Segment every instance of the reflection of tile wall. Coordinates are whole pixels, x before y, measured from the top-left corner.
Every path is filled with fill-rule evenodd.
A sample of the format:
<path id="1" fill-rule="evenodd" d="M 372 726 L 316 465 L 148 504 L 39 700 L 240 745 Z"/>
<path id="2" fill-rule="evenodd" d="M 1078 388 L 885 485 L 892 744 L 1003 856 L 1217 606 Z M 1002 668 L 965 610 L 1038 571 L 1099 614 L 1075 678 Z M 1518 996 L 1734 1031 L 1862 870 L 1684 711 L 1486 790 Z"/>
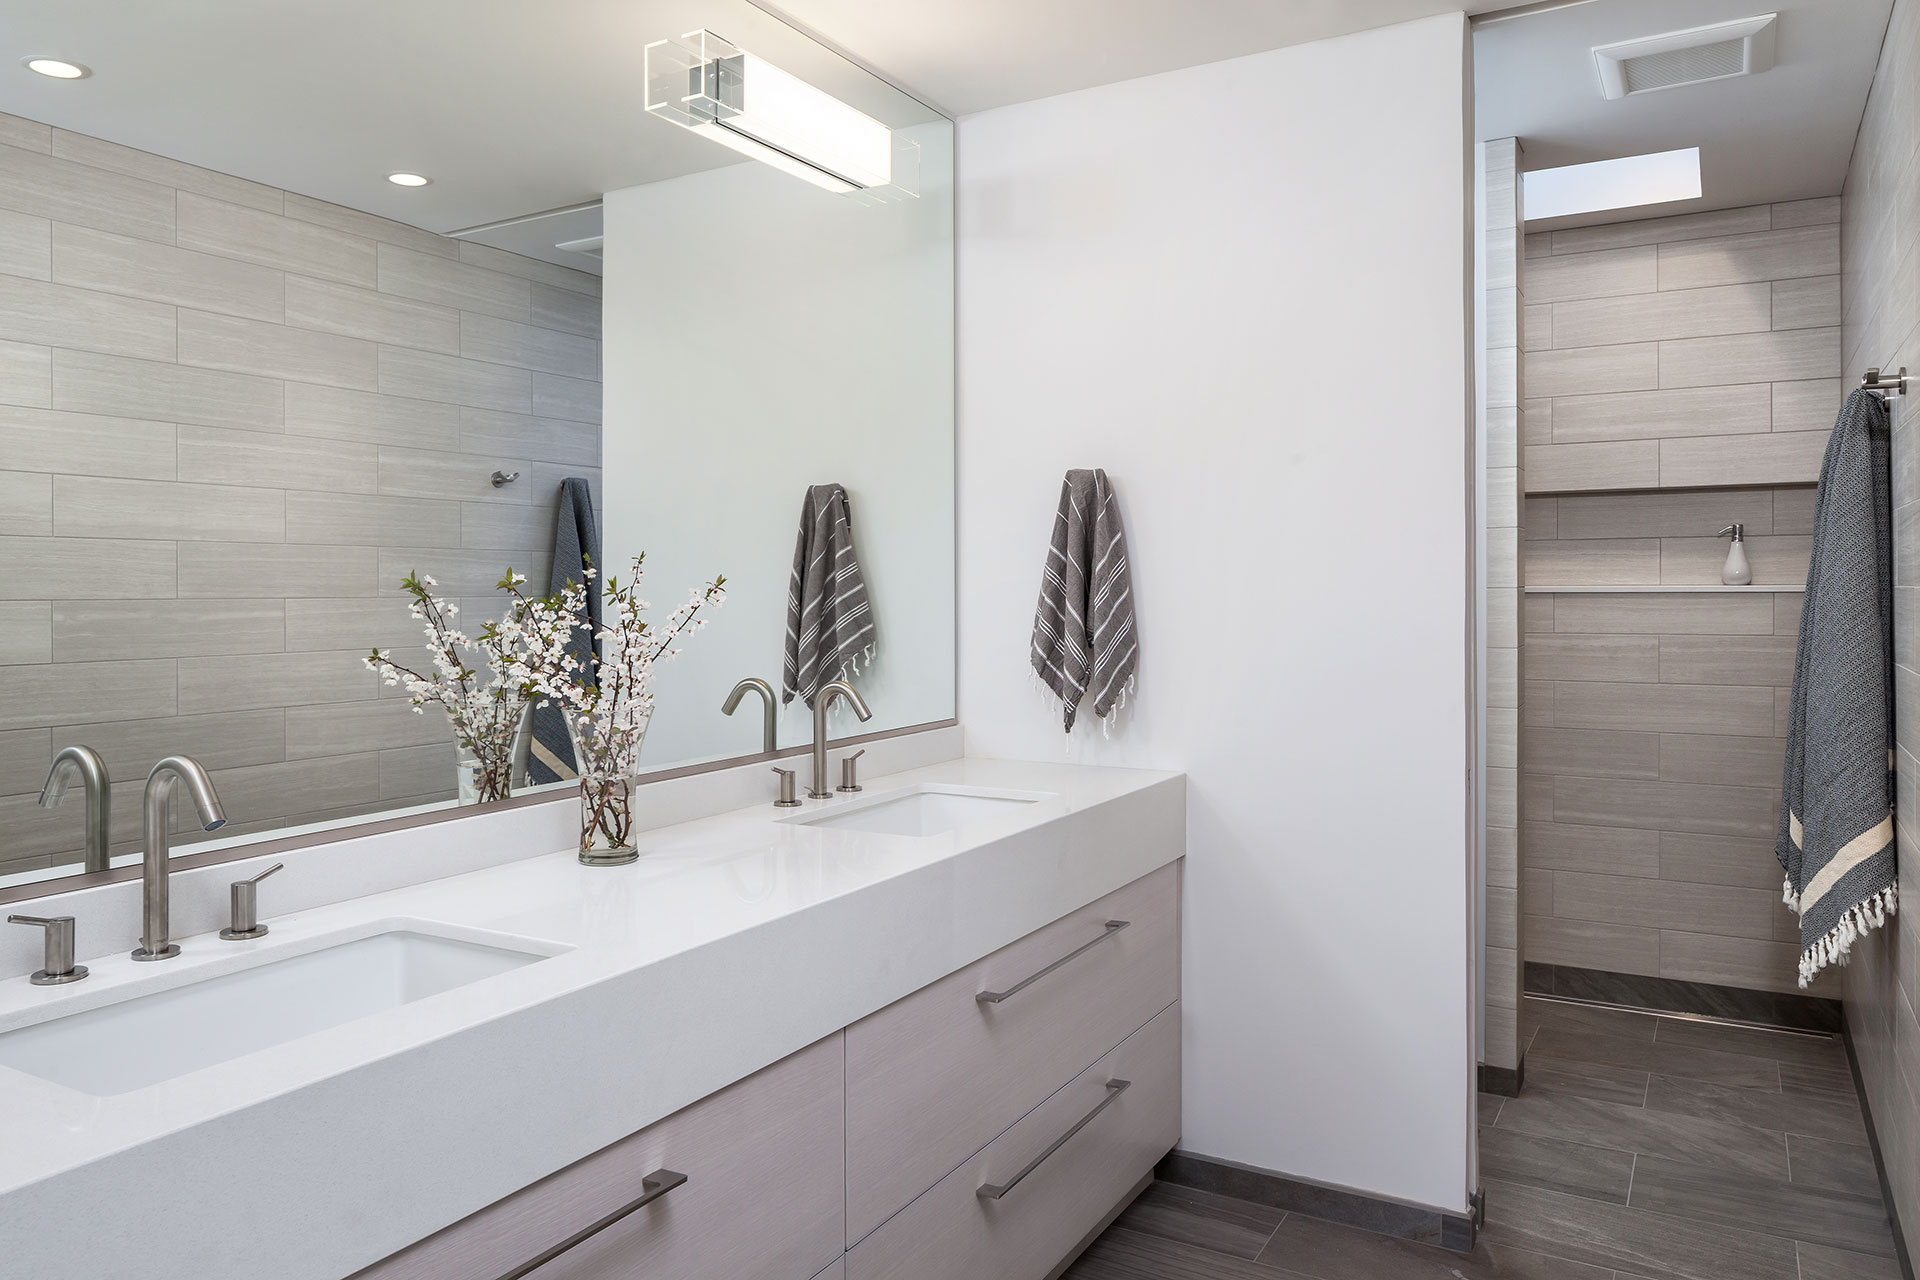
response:
<path id="1" fill-rule="evenodd" d="M 1816 479 L 1840 377 L 1840 199 L 1832 197 L 1529 234 L 1525 246 L 1527 273 L 1528 493 L 1809 483 Z"/>
<path id="2" fill-rule="evenodd" d="M 1895 1204 L 1911 1253 L 1920 1254 L 1920 873 L 1920 817 L 1916 817 L 1916 777 L 1920 770 L 1920 640 L 1916 634 L 1917 568 L 1920 564 L 1920 472 L 1916 470 L 1915 415 L 1920 396 L 1909 396 L 1894 403 L 1893 465 L 1898 846 L 1904 895 L 1900 915 L 1853 946 L 1853 962 L 1842 971 L 1848 1020 Z M 1845 291 L 1844 367 L 1855 376 L 1873 364 L 1920 373 L 1920 152 L 1920 1 L 1896 0 L 1850 167 L 1842 232 Z"/>
<path id="3" fill-rule="evenodd" d="M 560 478 L 599 475 L 600 279 L 23 120 L 0 118 L 0 619 L 0 870 L 71 858 L 82 833 L 77 805 L 46 812 L 32 802 L 54 749 L 79 740 L 104 752 L 115 780 L 115 843 L 138 844 L 140 780 L 163 753 L 193 754 L 211 769 L 235 830 L 263 829 L 449 796 L 453 755 L 443 727 L 378 689 L 359 659 L 368 648 L 418 642 L 396 583 L 412 568 L 434 574 L 450 594 L 486 594 L 509 562 L 545 580 Z M 522 473 L 518 483 L 496 491 L 487 480 L 495 468 Z"/>
<path id="4" fill-rule="evenodd" d="M 1717 585 L 1728 543 L 1707 535 L 1728 523 L 1745 523 L 1755 583 L 1804 584 L 1810 546 L 1812 487 L 1572 496 L 1527 500 L 1525 553 L 1529 586 L 1587 588 L 1527 595 L 1522 787 L 1529 811 L 1521 836 L 1527 958 L 1532 961 L 1776 991 L 1797 991 L 1797 919 L 1781 904 L 1781 872 L 1771 848 L 1784 754 L 1783 722 L 1791 684 L 1802 595 L 1762 591 L 1594 592 L 1596 586 Z M 1812 993 L 1837 994 L 1829 979 Z"/>

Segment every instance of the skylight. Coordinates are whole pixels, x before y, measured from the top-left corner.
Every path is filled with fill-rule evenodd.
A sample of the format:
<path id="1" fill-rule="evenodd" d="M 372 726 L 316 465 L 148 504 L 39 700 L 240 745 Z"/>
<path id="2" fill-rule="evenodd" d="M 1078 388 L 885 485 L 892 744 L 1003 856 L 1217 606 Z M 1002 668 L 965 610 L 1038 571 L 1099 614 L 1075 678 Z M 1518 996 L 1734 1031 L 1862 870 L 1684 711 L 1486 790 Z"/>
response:
<path id="1" fill-rule="evenodd" d="M 1699 198 L 1702 194 L 1699 147 L 1676 150 L 1526 172 L 1523 176 L 1523 207 L 1525 219 L 1536 220 Z"/>

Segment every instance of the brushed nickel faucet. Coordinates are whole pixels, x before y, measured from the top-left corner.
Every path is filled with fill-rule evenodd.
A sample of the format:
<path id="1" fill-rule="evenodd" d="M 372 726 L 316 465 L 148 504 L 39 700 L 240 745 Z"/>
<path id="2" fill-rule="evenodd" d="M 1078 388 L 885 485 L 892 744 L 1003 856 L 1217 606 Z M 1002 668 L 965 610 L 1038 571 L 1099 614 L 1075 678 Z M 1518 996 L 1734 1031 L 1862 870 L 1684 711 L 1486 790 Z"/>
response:
<path id="1" fill-rule="evenodd" d="M 853 708 L 859 720 L 863 722 L 871 718 L 872 712 L 858 691 L 845 681 L 835 680 L 821 687 L 814 703 L 814 734 L 812 748 L 811 785 L 808 794 L 811 799 L 831 798 L 827 774 L 827 713 L 836 696 L 845 698 Z"/>
<path id="2" fill-rule="evenodd" d="M 756 677 L 748 677 L 740 680 L 730 692 L 721 709 L 725 715 L 732 716 L 747 693 L 752 692 L 759 694 L 763 701 L 763 752 L 770 753 L 777 751 L 777 704 L 774 690 L 766 680 Z"/>
<path id="3" fill-rule="evenodd" d="M 88 872 L 105 871 L 109 864 L 111 809 L 110 778 L 106 764 L 98 752 L 84 744 L 63 748 L 54 758 L 38 800 L 40 807 L 53 808 L 60 804 L 74 778 L 79 777 L 84 782 L 86 839 L 84 869 Z"/>
<path id="4" fill-rule="evenodd" d="M 203 766 L 189 757 L 168 757 L 158 762 L 148 775 L 143 796 L 143 929 L 140 946 L 131 953 L 135 961 L 159 961 L 179 955 L 180 947 L 170 941 L 170 877 L 168 826 L 169 801 L 176 781 L 185 783 L 205 830 L 212 831 L 225 825 L 226 819 L 215 789 Z"/>

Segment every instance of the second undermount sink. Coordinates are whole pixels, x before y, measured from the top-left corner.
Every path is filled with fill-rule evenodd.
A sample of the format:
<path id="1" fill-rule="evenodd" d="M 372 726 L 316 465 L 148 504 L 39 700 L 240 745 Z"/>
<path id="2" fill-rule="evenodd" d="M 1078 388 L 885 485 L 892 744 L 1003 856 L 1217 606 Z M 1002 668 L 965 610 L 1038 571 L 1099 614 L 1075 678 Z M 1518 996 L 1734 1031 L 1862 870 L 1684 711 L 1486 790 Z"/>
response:
<path id="1" fill-rule="evenodd" d="M 44 1021 L 0 1034 L 0 1064 L 96 1097 L 122 1094 L 488 978 L 544 959 L 551 953 L 463 940 L 398 926 L 374 934 Z"/>
<path id="2" fill-rule="evenodd" d="M 1050 797 L 1039 793 L 999 792 L 922 785 L 907 790 L 838 805 L 827 811 L 788 819 L 792 824 L 899 836 L 922 837 L 939 835 L 1003 815 Z"/>

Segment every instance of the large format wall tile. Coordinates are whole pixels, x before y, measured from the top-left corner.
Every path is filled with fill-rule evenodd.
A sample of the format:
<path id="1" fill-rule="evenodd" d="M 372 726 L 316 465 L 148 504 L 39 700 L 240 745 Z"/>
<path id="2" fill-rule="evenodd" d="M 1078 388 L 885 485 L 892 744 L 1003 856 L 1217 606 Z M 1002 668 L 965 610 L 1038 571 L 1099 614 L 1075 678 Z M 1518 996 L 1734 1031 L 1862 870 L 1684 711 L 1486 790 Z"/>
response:
<path id="1" fill-rule="evenodd" d="M 174 355 L 175 333 L 174 309 L 167 305 L 26 278 L 0 275 L 0 338 L 123 356 L 169 359 Z"/>
<path id="2" fill-rule="evenodd" d="M 1870 366 L 1920 368 L 1920 222 L 1920 167 L 1910 162 L 1920 138 L 1914 87 L 1920 80 L 1920 2 L 1896 0 L 1858 135 L 1842 201 L 1845 377 L 1849 382 Z M 1859 1074 L 1883 1153 L 1893 1204 L 1898 1205 L 1910 1256 L 1920 1252 L 1920 1165 L 1920 953 L 1920 924 L 1911 905 L 1911 891 L 1920 875 L 1913 833 L 1914 766 L 1910 750 L 1901 750 L 1898 847 L 1900 878 L 1910 897 L 1899 917 L 1853 944 L 1851 963 L 1841 971 Z M 1895 527 L 1907 532 L 1893 541 L 1895 581 L 1913 583 L 1920 550 L 1912 536 L 1916 481 L 1912 400 L 1902 400 L 1893 417 Z M 1913 588 L 1896 590 L 1895 661 L 1895 715 L 1899 736 L 1909 740 L 1920 716 L 1920 630 L 1914 627 Z"/>
<path id="3" fill-rule="evenodd" d="M 1819 463 L 1802 449 L 1769 443 L 1770 433 L 1827 430 L 1846 390 L 1841 375 L 1838 202 L 1812 201 L 1635 221 L 1555 232 L 1534 276 L 1549 283 L 1529 290 L 1529 303 L 1549 302 L 1545 342 L 1529 342 L 1529 394 L 1541 400 L 1539 443 L 1592 445 L 1651 440 L 1674 443 L 1653 457 L 1629 450 L 1543 457 L 1526 478 L 1529 493 L 1797 483 L 1814 481 Z"/>
<path id="4" fill-rule="evenodd" d="M 526 320 L 530 314 L 530 285 L 524 280 L 392 245 L 381 244 L 378 255 L 378 287 L 381 292 L 468 312 L 495 316 L 513 320 Z"/>
<path id="5" fill-rule="evenodd" d="M 403 224 L 16 117 L 0 115 L 0 673 L 0 798 L 12 837 L 0 865 L 48 864 L 77 854 L 80 826 L 30 804 L 56 739 L 99 738 L 129 778 L 165 750 L 187 750 L 212 767 L 236 833 L 447 797 L 455 781 L 446 726 L 413 715 L 363 664 L 374 645 L 417 657 L 423 637 L 397 582 L 417 562 L 485 613 L 493 584 L 508 563 L 543 574 L 551 555 L 558 481 L 575 474 L 599 485 L 599 278 L 456 241 Z M 138 847 L 137 785 L 113 831 L 118 849 Z M 497 491 L 487 482 L 495 468 L 521 471 L 521 484 Z M 1508 703 L 1518 704 L 1517 670 L 1507 672 Z"/>
<path id="6" fill-rule="evenodd" d="M 0 730 L 110 721 L 174 714 L 176 707 L 175 666 L 167 659 L 116 662 L 58 663 L 0 667 Z"/>
<path id="7" fill-rule="evenodd" d="M 1567 681 L 1556 684 L 1553 707 L 1555 725 L 1570 728 L 1633 729 L 1682 733 L 1711 733 L 1771 737 L 1774 731 L 1774 697 L 1772 688 L 1740 686 L 1586 682 Z"/>
<path id="8" fill-rule="evenodd" d="M 461 413 L 456 405 L 305 383 L 288 383 L 285 389 L 285 429 L 291 434 L 382 444 L 393 444 L 428 450 L 457 451 L 461 448 Z"/>
<path id="9" fill-rule="evenodd" d="M 1758 283 L 1554 303 L 1552 327 L 1554 348 L 1572 348 L 1763 331 L 1777 327 L 1773 315 L 1773 285 Z M 1837 324 L 1837 317 L 1824 323 Z"/>
<path id="10" fill-rule="evenodd" d="M 373 341 L 451 354 L 460 354 L 461 317 L 456 310 L 330 281 L 289 276 L 286 287 L 286 319 L 287 325 Z"/>
<path id="11" fill-rule="evenodd" d="M 178 245 L 281 270 L 372 287 L 375 282 L 375 243 L 308 222 L 208 198 L 182 190 L 178 195 Z"/>
<path id="12" fill-rule="evenodd" d="M 226 258 L 90 229 L 56 224 L 53 240 L 53 278 L 57 283 L 278 323 L 285 314 L 285 276 L 278 271 Z"/>
<path id="13" fill-rule="evenodd" d="M 0 536 L 0 600 L 98 599 L 148 599 L 173 597 L 176 579 L 175 542 L 146 539 L 101 540 L 92 538 Z"/>
<path id="14" fill-rule="evenodd" d="M 53 129 L 50 136 L 51 155 L 93 168 L 108 170 L 164 186 L 187 190 L 228 202 L 277 213 L 283 209 L 283 192 L 268 186 L 63 129 Z"/>
<path id="15" fill-rule="evenodd" d="M 1748 282 L 1835 275 L 1840 271 L 1840 237 L 1838 225 L 1823 225 L 1661 244 L 1657 263 L 1661 290 L 1689 289 Z"/>
<path id="16" fill-rule="evenodd" d="M 87 662 L 148 657 L 177 657 L 276 652 L 284 646 L 284 605 L 281 598 L 217 600 L 63 601 L 53 613 L 54 658 L 63 662 Z"/>
<path id="17" fill-rule="evenodd" d="M 259 376 L 371 391 L 379 389 L 380 365 L 378 345 L 365 340 L 183 309 L 179 314 L 179 363 Z"/>
<path id="18" fill-rule="evenodd" d="M 162 242 L 172 242 L 175 234 L 175 192 L 171 188 L 13 146 L 0 146 L 0 206 L 59 222 L 105 230 Z"/>
<path id="19" fill-rule="evenodd" d="M 273 431 L 284 429 L 284 389 L 278 381 L 148 360 L 132 360 L 64 349 L 54 353 L 52 372 L 52 403 L 58 409 L 104 415 Z"/>
<path id="20" fill-rule="evenodd" d="M 51 225 L 48 220 L 0 209 L 0 274 L 18 275 L 40 280 L 50 280 L 52 276 Z"/>
<path id="21" fill-rule="evenodd" d="M 193 540 L 281 539 L 284 535 L 284 495 L 278 490 L 237 488 L 181 482 L 143 481 L 56 475 L 54 489 L 54 530 L 64 538 L 147 538 Z"/>
<path id="22" fill-rule="evenodd" d="M 49 347 L 0 340 L 0 404 L 36 407 L 50 407 L 52 403 L 52 353 Z"/>
<path id="23" fill-rule="evenodd" d="M 146 479 L 175 479 L 176 429 L 172 424 L 39 409 L 0 406 L 0 465 L 15 470 Z"/>
<path id="24" fill-rule="evenodd" d="M 1839 363 L 1840 331 L 1837 326 L 1664 341 L 1659 344 L 1659 387 L 1672 388 L 1821 378 L 1830 375 Z"/>
<path id="25" fill-rule="evenodd" d="M 207 483 L 293 490 L 314 490 L 337 494 L 374 493 L 378 483 L 378 451 L 375 445 L 288 435 L 197 426 L 181 426 L 178 437 L 179 474 Z"/>
<path id="26" fill-rule="evenodd" d="M 52 485 L 50 476 L 35 473 L 0 471 L 0 535 L 50 536 L 52 532 Z"/>

